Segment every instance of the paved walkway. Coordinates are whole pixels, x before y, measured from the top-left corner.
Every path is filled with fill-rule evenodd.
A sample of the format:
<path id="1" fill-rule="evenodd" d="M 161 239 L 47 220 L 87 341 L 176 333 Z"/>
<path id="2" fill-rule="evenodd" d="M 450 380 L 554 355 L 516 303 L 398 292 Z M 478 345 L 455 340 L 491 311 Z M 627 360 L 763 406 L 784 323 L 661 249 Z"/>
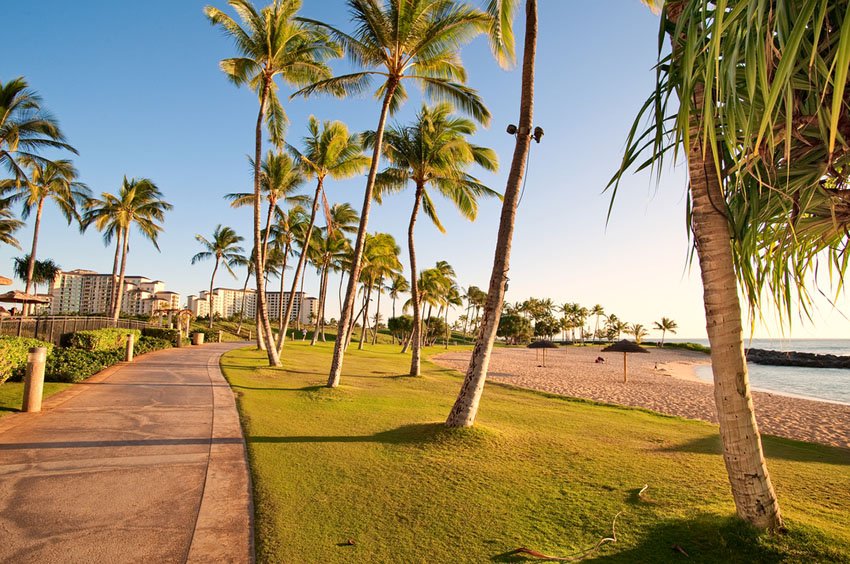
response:
<path id="1" fill-rule="evenodd" d="M 238 344 L 214 344 L 155 352 L 138 358 L 134 364 L 114 367 L 47 400 L 42 414 L 14 414 L 0 419 L 0 562 L 248 562 L 252 561 L 251 494 L 245 446 L 232 392 L 219 371 L 219 356 Z"/>

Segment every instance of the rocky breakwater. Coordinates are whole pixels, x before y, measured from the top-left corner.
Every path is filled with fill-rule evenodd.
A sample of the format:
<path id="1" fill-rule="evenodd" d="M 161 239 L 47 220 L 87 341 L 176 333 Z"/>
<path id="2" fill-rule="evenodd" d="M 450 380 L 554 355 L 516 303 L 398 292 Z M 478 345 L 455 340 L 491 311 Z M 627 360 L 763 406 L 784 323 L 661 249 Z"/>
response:
<path id="1" fill-rule="evenodd" d="M 778 351 L 752 348 L 748 350 L 746 354 L 749 362 L 763 365 L 786 366 L 814 368 L 833 368 L 850 369 L 850 356 L 842 356 L 830 354 L 820 354 L 790 351 Z"/>

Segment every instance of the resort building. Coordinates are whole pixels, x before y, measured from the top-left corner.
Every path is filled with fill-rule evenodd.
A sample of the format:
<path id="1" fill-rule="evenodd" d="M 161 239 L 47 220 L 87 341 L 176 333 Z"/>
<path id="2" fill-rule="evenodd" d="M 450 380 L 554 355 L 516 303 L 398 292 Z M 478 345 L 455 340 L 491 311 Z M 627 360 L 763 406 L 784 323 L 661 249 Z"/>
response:
<path id="1" fill-rule="evenodd" d="M 50 290 L 50 311 L 51 315 L 70 314 L 92 315 L 108 313 L 113 284 L 111 274 L 102 274 L 92 271 L 79 269 L 70 271 L 60 271 L 53 281 Z M 178 309 L 180 305 L 180 294 L 165 290 L 164 282 L 141 276 L 125 276 L 124 280 L 121 312 L 130 315 L 149 316 L 160 310 L 169 309 Z"/>
<path id="2" fill-rule="evenodd" d="M 212 299 L 213 314 L 223 318 L 231 318 L 237 316 L 244 311 L 244 318 L 254 319 L 256 312 L 256 292 L 253 288 L 248 290 L 225 288 L 214 288 Z M 296 295 L 290 320 L 305 323 L 309 323 L 315 320 L 318 307 L 318 300 L 299 291 Z M 192 295 L 188 297 L 187 307 L 196 316 L 208 316 L 210 309 L 208 297 L 209 291 L 201 291 L 198 296 Z M 278 319 L 281 296 L 281 292 L 267 292 L 267 309 L 269 313 L 270 319 Z M 283 292 L 283 308 L 285 309 L 290 293 Z"/>

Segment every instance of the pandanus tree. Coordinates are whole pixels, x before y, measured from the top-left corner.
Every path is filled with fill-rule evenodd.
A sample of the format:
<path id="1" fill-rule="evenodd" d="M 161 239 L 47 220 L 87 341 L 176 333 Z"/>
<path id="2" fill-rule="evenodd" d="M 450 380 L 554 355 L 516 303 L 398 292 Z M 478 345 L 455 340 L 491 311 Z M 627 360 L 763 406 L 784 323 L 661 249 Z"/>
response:
<path id="1" fill-rule="evenodd" d="M 42 99 L 37 93 L 31 90 L 23 77 L 19 77 L 4 83 L 0 81 L 0 166 L 4 166 L 9 172 L 16 184 L 27 178 L 26 170 L 27 166 L 21 159 L 31 162 L 37 162 L 43 167 L 50 161 L 39 154 L 46 149 L 56 149 L 67 150 L 76 154 L 76 150 L 68 144 L 55 118 L 42 107 Z"/>
<path id="2" fill-rule="evenodd" d="M 18 183 L 19 187 L 10 198 L 14 202 L 20 202 L 22 206 L 22 218 L 26 219 L 34 213 L 33 234 L 25 284 L 25 293 L 29 293 L 32 285 L 37 256 L 37 249 L 45 202 L 52 201 L 70 225 L 74 221 L 81 223 L 81 218 L 78 209 L 82 207 L 90 195 L 89 189 L 82 183 L 77 180 L 78 172 L 69 160 L 44 161 L 30 157 L 21 157 L 17 162 L 28 170 L 27 176 Z"/>
<path id="3" fill-rule="evenodd" d="M 328 387 L 336 387 L 339 383 L 349 328 L 354 317 L 355 300 L 363 262 L 363 254 L 375 182 L 382 150 L 384 132 L 388 116 L 398 110 L 407 98 L 406 83 L 412 82 L 420 85 L 429 98 L 453 102 L 459 109 L 485 124 L 489 121 L 490 115 L 477 93 L 466 85 L 466 73 L 459 55 L 459 47 L 487 29 L 491 21 L 488 15 L 463 2 L 444 0 L 346 0 L 356 30 L 347 33 L 322 22 L 304 20 L 323 29 L 343 47 L 352 63 L 361 70 L 317 82 L 297 92 L 306 96 L 318 93 L 327 93 L 339 96 L 358 94 L 368 90 L 376 78 L 380 81 L 375 96 L 382 100 L 370 166 L 364 191 L 360 224 L 355 242 L 346 294 L 341 308 L 338 334 L 328 380 Z"/>
<path id="4" fill-rule="evenodd" d="M 301 4 L 300 0 L 274 0 L 267 6 L 258 11 L 248 0 L 229 0 L 229 4 L 238 15 L 242 25 L 222 11 L 212 6 L 205 7 L 204 12 L 212 25 L 219 27 L 234 43 L 239 56 L 222 60 L 219 67 L 236 86 L 247 85 L 258 96 L 259 108 L 255 126 L 254 149 L 253 247 L 259 251 L 255 253 L 255 272 L 265 272 L 261 225 L 261 160 L 264 122 L 274 144 L 282 147 L 286 115 L 278 97 L 277 78 L 297 88 L 329 77 L 331 73 L 324 61 L 340 54 L 336 45 L 328 41 L 327 36 L 312 26 L 306 25 L 295 18 Z M 266 306 L 265 276 L 256 276 L 257 288 L 257 314 L 262 335 L 258 335 L 258 342 L 274 343 L 273 336 Z M 268 361 L 271 366 L 281 366 L 277 347 L 267 346 Z"/>
<path id="5" fill-rule="evenodd" d="M 675 334 L 678 327 L 677 323 L 673 320 L 666 317 L 662 317 L 660 321 L 654 322 L 654 329 L 658 330 L 662 332 L 662 337 L 659 345 L 663 348 L 666 334 L 668 332 Z"/>
<path id="6" fill-rule="evenodd" d="M 230 274 L 235 277 L 234 267 L 242 264 L 244 249 L 238 244 L 245 239 L 238 235 L 232 228 L 219 224 L 213 232 L 212 239 L 208 239 L 198 233 L 195 238 L 202 246 L 204 250 L 194 255 L 191 260 L 191 264 L 210 259 L 214 259 L 214 266 L 211 276 L 208 295 L 209 315 L 209 327 L 212 328 L 214 315 L 213 293 L 215 277 L 219 267 L 223 265 Z"/>
<path id="7" fill-rule="evenodd" d="M 290 152 L 300 164 L 307 178 L 315 179 L 316 185 L 308 222 L 303 239 L 299 241 L 302 251 L 293 276 L 292 287 L 285 311 L 283 328 L 278 337 L 278 348 L 283 346 L 289 319 L 294 307 L 296 292 L 305 266 L 319 207 L 324 205 L 327 224 L 332 232 L 334 225 L 330 216 L 331 211 L 324 192 L 324 183 L 328 177 L 337 180 L 347 179 L 362 173 L 370 161 L 363 153 L 361 140 L 359 135 L 349 133 L 347 126 L 339 121 L 321 123 L 312 115 L 308 123 L 308 135 L 303 138 L 304 151 L 300 150 L 291 145 L 288 146 Z"/>
<path id="8" fill-rule="evenodd" d="M 717 409 L 724 458 L 738 515 L 757 527 L 772 530 L 783 528 L 780 509 L 765 461 L 753 406 L 743 345 L 743 327 L 739 288 L 745 294 L 752 315 L 757 314 L 764 294 L 773 298 L 781 311 L 790 312 L 795 301 L 805 311 L 809 297 L 806 287 L 822 256 L 842 280 L 846 265 L 847 210 L 846 174 L 850 151 L 848 147 L 850 94 L 847 83 L 850 60 L 850 3 L 795 0 L 780 3 L 745 0 L 723 5 L 704 0 L 669 0 L 664 7 L 661 30 L 673 44 L 669 54 L 659 53 L 656 87 L 631 128 L 622 167 L 612 182 L 618 181 L 626 169 L 653 166 L 662 169 L 664 155 L 686 155 L 689 177 L 689 221 L 701 273 Z"/>
<path id="9" fill-rule="evenodd" d="M 116 248 L 113 266 L 112 279 L 111 315 L 115 321 L 120 315 L 127 258 L 129 253 L 129 240 L 131 228 L 135 225 L 141 235 L 151 241 L 155 248 L 159 251 L 158 237 L 163 228 L 161 224 L 164 220 L 165 212 L 174 207 L 162 198 L 162 194 L 158 187 L 148 178 L 124 178 L 117 194 L 103 193 L 100 198 L 91 198 L 85 203 L 82 223 L 85 228 L 93 224 L 102 233 L 106 244 L 116 237 Z"/>
<path id="10" fill-rule="evenodd" d="M 474 221 L 477 215 L 479 197 L 498 197 L 497 193 L 488 188 L 467 172 L 474 163 L 489 171 L 498 170 L 498 158 L 493 150 L 472 144 L 467 139 L 475 133 L 477 128 L 472 120 L 454 115 L 452 106 L 445 102 L 431 107 L 423 106 L 410 126 L 392 126 L 384 135 L 383 152 L 390 166 L 378 176 L 375 192 L 376 201 L 381 202 L 384 194 L 401 191 L 411 185 L 414 189 L 412 209 L 408 226 L 408 244 L 411 278 L 411 304 L 413 316 L 412 356 L 410 370 L 412 376 L 420 376 L 421 350 L 421 312 L 416 275 L 418 271 L 414 237 L 415 227 L 420 210 L 430 219 L 440 232 L 445 232 L 436 210 L 431 194 L 435 192 L 451 202 L 466 219 Z M 368 132 L 363 136 L 366 147 L 375 147 L 376 132 Z"/>

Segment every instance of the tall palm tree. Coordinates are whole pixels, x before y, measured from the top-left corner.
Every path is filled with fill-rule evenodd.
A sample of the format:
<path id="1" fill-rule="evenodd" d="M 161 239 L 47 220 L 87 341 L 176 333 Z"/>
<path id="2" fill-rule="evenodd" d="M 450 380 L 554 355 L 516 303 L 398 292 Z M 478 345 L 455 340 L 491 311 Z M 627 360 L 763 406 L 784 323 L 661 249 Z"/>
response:
<path id="1" fill-rule="evenodd" d="M 276 213 L 277 220 L 273 226 L 271 240 L 273 248 L 277 250 L 280 258 L 278 266 L 280 267 L 279 286 L 280 298 L 278 302 L 278 331 L 280 336 L 284 330 L 284 300 L 285 274 L 289 258 L 294 254 L 298 239 L 302 238 L 307 226 L 308 218 L 304 209 L 301 205 L 295 205 L 285 212 L 278 209 Z"/>
<path id="2" fill-rule="evenodd" d="M 644 325 L 636 323 L 628 326 L 626 332 L 634 336 L 636 344 L 640 344 L 645 337 L 649 335 Z"/>
<path id="3" fill-rule="evenodd" d="M 29 169 L 29 175 L 19 183 L 19 187 L 15 194 L 10 197 L 12 201 L 21 203 L 23 207 L 22 219 L 27 219 L 31 213 L 35 212 L 33 234 L 25 285 L 25 293 L 29 293 L 33 282 L 33 275 L 36 263 L 36 256 L 44 204 L 49 200 L 55 204 L 70 225 L 72 221 L 82 221 L 77 207 L 82 206 L 90 195 L 89 189 L 82 183 L 76 180 L 78 173 L 70 160 L 43 161 L 25 155 L 19 159 L 19 165 Z"/>
<path id="4" fill-rule="evenodd" d="M 418 83 L 429 97 L 451 101 L 459 108 L 485 124 L 489 121 L 490 115 L 477 93 L 465 84 L 466 74 L 458 53 L 459 47 L 487 28 L 490 22 L 486 14 L 464 3 L 428 0 L 346 0 L 356 31 L 347 33 L 321 22 L 308 20 L 313 24 L 326 30 L 332 38 L 342 45 L 351 61 L 363 70 L 317 82 L 296 93 L 307 96 L 316 93 L 328 93 L 338 96 L 361 93 L 370 87 L 375 76 L 381 81 L 375 95 L 382 99 L 371 162 L 364 193 L 360 225 L 355 243 L 346 295 L 340 312 L 339 337 L 336 342 L 328 382 L 329 388 L 339 385 L 348 328 L 354 316 L 354 304 L 362 266 L 362 258 L 387 117 L 401 107 L 407 96 L 405 84 L 411 82 Z"/>
<path id="5" fill-rule="evenodd" d="M 289 319 L 294 307 L 296 292 L 305 264 L 319 206 L 324 202 L 327 224 L 333 230 L 329 207 L 324 192 L 324 184 L 327 177 L 337 180 L 347 179 L 362 173 L 370 161 L 363 153 L 361 140 L 359 135 L 350 134 L 346 125 L 339 121 L 321 123 L 311 115 L 308 124 L 308 135 L 303 138 L 304 150 L 300 151 L 291 145 L 288 146 L 291 153 L 300 162 L 305 174 L 309 178 L 315 178 L 316 184 L 309 221 L 303 238 L 299 243 L 302 249 L 301 256 L 293 276 L 292 287 L 286 309 L 283 330 L 278 336 L 278 348 L 282 347 L 284 342 Z"/>
<path id="6" fill-rule="evenodd" d="M 255 254 L 255 271 L 260 273 L 265 271 L 261 229 L 261 163 L 263 122 L 265 122 L 274 144 L 281 147 L 286 116 L 278 98 L 276 78 L 280 78 L 289 84 L 298 87 L 327 78 L 331 73 L 324 60 L 339 55 L 338 47 L 328 41 L 324 34 L 296 19 L 296 14 L 301 5 L 300 0 L 276 0 L 259 11 L 247 0 L 229 0 L 228 4 L 235 10 L 241 20 L 241 24 L 217 8 L 208 6 L 203 9 L 211 24 L 220 27 L 235 43 L 239 56 L 222 60 L 219 67 L 236 86 L 246 85 L 256 93 L 259 101 L 259 109 L 255 127 L 253 225 L 253 246 L 260 251 Z M 257 312 L 265 343 L 274 342 L 270 323 L 266 309 L 265 283 L 264 276 L 257 276 Z M 269 365 L 281 366 L 277 347 L 267 346 Z"/>
<path id="7" fill-rule="evenodd" d="M 222 264 L 231 275 L 235 277 L 233 267 L 239 265 L 243 260 L 244 249 L 238 244 L 245 239 L 237 234 L 233 229 L 219 224 L 215 229 L 211 239 L 207 239 L 198 233 L 195 237 L 205 250 L 194 255 L 190 261 L 193 265 L 202 260 L 213 259 L 215 262 L 211 277 L 208 296 L 209 310 L 209 328 L 213 327 L 213 295 L 214 281 L 218 268 Z"/>
<path id="8" fill-rule="evenodd" d="M 595 326 L 593 336 L 594 339 L 598 338 L 599 322 L 600 318 L 605 316 L 605 312 L 603 306 L 600 304 L 595 304 L 590 310 L 589 314 L 596 317 Z"/>
<path id="9" fill-rule="evenodd" d="M 472 164 L 477 164 L 486 170 L 493 171 L 498 170 L 498 160 L 494 151 L 471 143 L 466 139 L 475 133 L 476 127 L 472 120 L 452 115 L 452 106 L 445 102 L 433 107 L 423 106 L 411 125 L 391 127 L 384 136 L 384 154 L 391 165 L 378 176 L 375 193 L 376 200 L 380 202 L 386 193 L 400 191 L 412 184 L 415 190 L 408 228 L 408 245 L 411 275 L 411 302 L 413 315 L 412 357 L 409 375 L 416 376 L 420 375 L 421 349 L 421 310 L 419 302 L 414 231 L 420 208 L 441 232 L 445 232 L 428 189 L 432 188 L 451 202 L 466 219 L 473 221 L 477 215 L 479 196 L 499 196 L 466 172 Z M 366 146 L 374 146 L 375 132 L 367 132 L 364 136 Z"/>
<path id="10" fill-rule="evenodd" d="M 448 318 L 449 310 L 454 306 L 462 306 L 463 302 L 462 295 L 457 284 L 452 284 L 448 290 L 444 298 L 445 302 L 445 322 L 446 332 L 445 347 L 447 350 L 449 346 L 450 334 L 451 331 L 449 327 Z"/>
<path id="11" fill-rule="evenodd" d="M 310 345 L 315 345 L 321 335 L 321 341 L 325 342 L 324 327 L 324 317 L 327 295 L 329 274 L 334 264 L 350 252 L 350 244 L 343 231 L 338 229 L 330 230 L 326 227 L 317 232 L 312 243 L 316 252 L 316 263 L 319 268 L 320 281 L 319 296 L 315 328 Z"/>
<path id="12" fill-rule="evenodd" d="M 666 317 L 662 317 L 660 321 L 654 322 L 654 329 L 662 331 L 662 336 L 660 344 L 661 348 L 664 346 L 665 336 L 668 331 L 675 334 L 678 327 L 677 323 L 673 320 Z"/>
<path id="13" fill-rule="evenodd" d="M 389 278 L 389 284 L 386 288 L 389 296 L 393 301 L 392 310 L 392 317 L 396 318 L 396 302 L 400 295 L 403 293 L 409 292 L 410 286 L 407 280 L 401 272 L 395 272 Z"/>
<path id="14" fill-rule="evenodd" d="M 43 166 L 50 162 L 38 153 L 45 149 L 62 149 L 77 154 L 76 150 L 68 144 L 56 120 L 42 106 L 42 100 L 38 94 L 31 90 L 23 77 L 19 77 L 4 83 L 0 81 L 0 166 L 5 166 L 17 184 L 27 178 L 25 166 L 20 159 L 38 162 Z"/>
<path id="15" fill-rule="evenodd" d="M 85 213 L 81 222 L 84 227 L 92 225 L 104 233 L 104 240 L 108 243 L 114 235 L 117 239 L 112 278 L 113 282 L 111 308 L 111 315 L 115 321 L 120 315 L 127 258 L 129 251 L 129 239 L 131 228 L 135 225 L 143 237 L 151 241 L 156 249 L 159 250 L 157 241 L 165 215 L 173 206 L 162 198 L 162 191 L 148 178 L 135 179 L 124 178 L 117 195 L 103 193 L 100 198 L 90 198 L 84 205 Z"/>

